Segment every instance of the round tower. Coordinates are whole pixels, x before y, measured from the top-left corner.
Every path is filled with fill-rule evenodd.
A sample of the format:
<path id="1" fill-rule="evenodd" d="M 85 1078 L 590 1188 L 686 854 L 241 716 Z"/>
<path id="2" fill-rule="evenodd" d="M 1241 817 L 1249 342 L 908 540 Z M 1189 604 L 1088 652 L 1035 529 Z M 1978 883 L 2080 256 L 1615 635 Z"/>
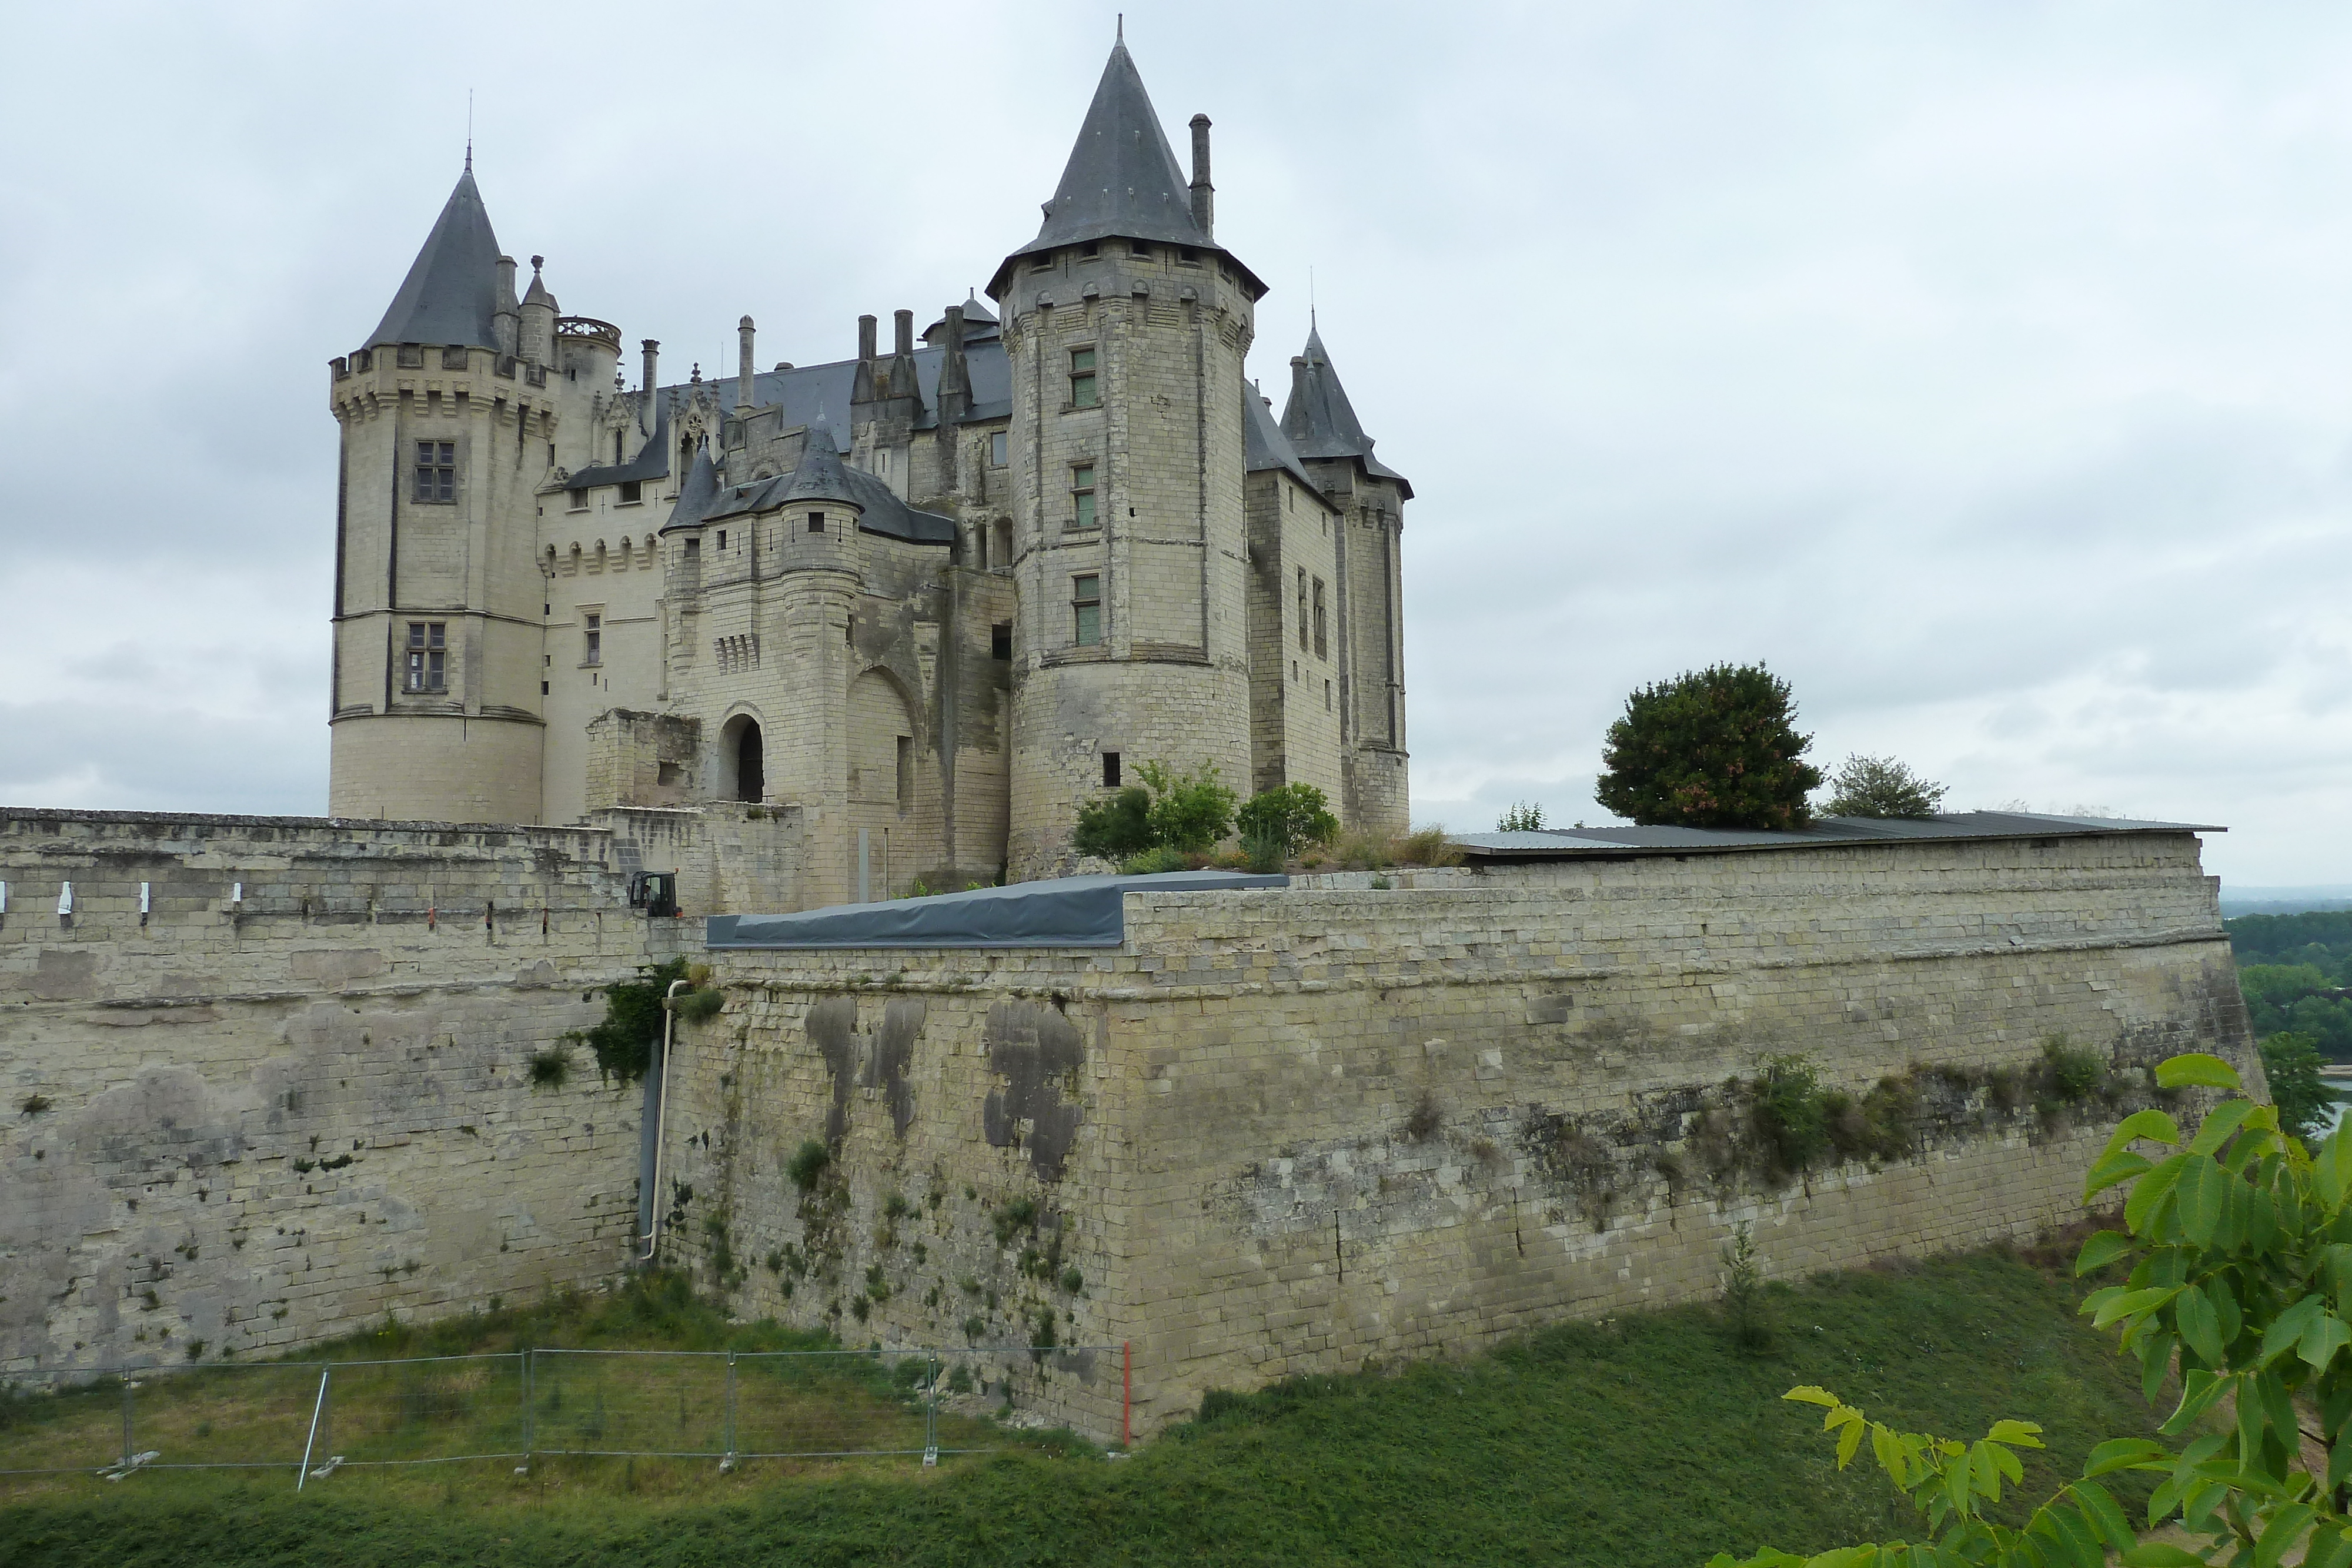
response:
<path id="1" fill-rule="evenodd" d="M 1115 47 L 1038 237 L 1003 262 L 989 287 L 999 306 L 1013 383 L 1011 445 L 1019 613 L 1013 704 L 1008 874 L 1016 879 L 1053 874 L 1070 864 L 1069 837 L 1079 810 L 1157 760 L 1182 772 L 1213 765 L 1230 789 L 1247 790 L 1251 762 L 1244 500 L 1243 368 L 1264 286 L 1213 239 L 1209 215 L 1206 119 L 1194 123 L 1195 174 L 1187 181 L 1122 42 Z"/>
<path id="2" fill-rule="evenodd" d="M 553 414 L 519 415 L 512 345 L 534 325 L 533 306 L 513 301 L 511 264 L 502 256 L 467 165 L 381 324 L 358 350 L 331 361 L 331 404 L 341 424 L 329 812 L 341 817 L 532 823 L 541 816 L 541 575 L 535 557 L 534 494 Z"/>

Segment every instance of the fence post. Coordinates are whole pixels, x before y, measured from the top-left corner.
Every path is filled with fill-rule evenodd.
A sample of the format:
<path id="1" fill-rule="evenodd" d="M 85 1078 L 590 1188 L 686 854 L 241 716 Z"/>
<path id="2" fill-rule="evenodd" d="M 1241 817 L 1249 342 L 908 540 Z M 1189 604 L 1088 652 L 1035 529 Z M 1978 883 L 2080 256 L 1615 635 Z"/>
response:
<path id="1" fill-rule="evenodd" d="M 134 1383 L 132 1375 L 128 1370 L 122 1374 L 122 1463 L 126 1468 L 130 1466 L 135 1454 L 133 1444 L 133 1427 Z"/>
<path id="2" fill-rule="evenodd" d="M 730 1347 L 726 1354 L 726 1368 L 725 1458 L 729 1467 L 732 1466 L 736 1450 L 737 1392 L 736 1354 Z"/>
<path id="3" fill-rule="evenodd" d="M 521 1360 L 522 1444 L 526 1469 L 530 1467 L 533 1455 L 534 1422 L 533 1377 L 534 1352 L 528 1348 L 518 1353 Z"/>
<path id="4" fill-rule="evenodd" d="M 928 1396 L 926 1403 L 925 1450 L 923 1463 L 925 1468 L 936 1467 L 939 1457 L 939 1358 L 936 1349 L 927 1353 L 928 1365 Z"/>
<path id="5" fill-rule="evenodd" d="M 303 1489 L 309 1476 L 320 1421 L 325 1409 L 332 1363 L 322 1364 L 320 1379 L 304 1452 L 298 1474 L 298 1492 Z"/>

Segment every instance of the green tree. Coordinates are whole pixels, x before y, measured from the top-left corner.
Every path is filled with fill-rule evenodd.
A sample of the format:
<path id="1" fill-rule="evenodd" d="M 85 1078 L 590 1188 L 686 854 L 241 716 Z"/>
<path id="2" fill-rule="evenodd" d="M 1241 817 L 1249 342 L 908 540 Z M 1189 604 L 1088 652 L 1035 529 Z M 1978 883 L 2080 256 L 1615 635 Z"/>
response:
<path id="1" fill-rule="evenodd" d="M 1150 817 L 1151 799 L 1148 789 L 1129 785 L 1108 797 L 1087 803 L 1080 808 L 1073 835 L 1073 847 L 1082 854 L 1120 861 L 1155 846 Z"/>
<path id="2" fill-rule="evenodd" d="M 1231 831 L 1237 796 L 1223 783 L 1215 764 L 1205 764 L 1192 773 L 1177 774 L 1163 762 L 1145 762 L 1137 771 L 1152 796 L 1148 815 L 1154 843 L 1187 852 L 1204 852 Z"/>
<path id="3" fill-rule="evenodd" d="M 1497 832 L 1528 831 L 1540 831 L 1544 826 L 1542 807 L 1538 804 L 1517 802 L 1501 815 L 1496 825 Z"/>
<path id="4" fill-rule="evenodd" d="M 2306 1137 L 2320 1124 L 2333 1099 L 2320 1073 L 2323 1061 L 2315 1039 L 2307 1034 L 2285 1030 L 2260 1041 L 2259 1048 L 2273 1100 L 2282 1129 L 2298 1138 Z"/>
<path id="5" fill-rule="evenodd" d="M 1718 665 L 1638 689 L 1627 697 L 1625 712 L 1607 731 L 1602 774 L 1595 796 L 1601 806 L 1639 824 L 1729 829 L 1789 829 L 1808 821 L 1807 796 L 1823 782 L 1822 772 L 1801 759 L 1811 739 L 1795 732 L 1790 686 L 1760 665 Z"/>
<path id="6" fill-rule="evenodd" d="M 1850 755 L 1829 781 L 1833 795 L 1822 810 L 1828 816 L 1891 819 L 1919 819 L 1934 816 L 1948 792 L 1947 787 L 1922 779 L 1903 763 L 1893 758 Z"/>
<path id="7" fill-rule="evenodd" d="M 1259 792 L 1237 810 L 1236 820 L 1243 846 L 1254 864 L 1271 872 L 1307 844 L 1327 844 L 1337 835 L 1340 825 L 1319 788 L 1296 782 Z"/>
<path id="8" fill-rule="evenodd" d="M 2128 1568 L 2273 1568 L 2298 1554 L 2307 1568 L 2352 1568 L 2352 1140 L 2341 1125 L 2315 1154 L 2284 1129 L 2279 1111 L 2243 1096 L 2235 1071 L 2216 1056 L 2189 1053 L 2158 1064 L 2160 1090 L 2230 1090 L 2187 1134 L 2168 1112 L 2150 1108 L 2126 1118 L 2086 1178 L 2084 1199 L 2128 1183 L 2120 1229 L 2099 1230 L 2081 1249 L 2076 1273 L 2123 1273 L 2123 1281 L 2093 1291 L 2082 1308 L 2139 1362 L 2151 1400 L 2178 1375 L 2180 1398 L 2160 1431 L 2180 1446 L 2126 1437 L 2097 1445 L 2081 1476 L 2035 1510 L 2021 1529 L 1995 1523 L 1985 1512 L 2023 1473 L 2014 1450 L 2041 1447 L 2037 1425 L 2002 1420 L 1974 1444 L 1891 1429 L 1822 1388 L 1798 1387 L 1783 1397 L 1824 1408 L 1843 1469 L 1868 1441 L 1873 1458 L 1923 1516 L 1922 1539 L 1844 1547 L 1807 1558 L 1767 1548 L 1744 1568 L 2101 1568 L 2113 1553 Z M 2178 1523 L 2199 1550 L 2145 1539 L 2099 1479 L 2126 1470 L 2160 1477 L 2144 1515 L 2147 1531 Z M 1735 1568 L 1725 1552 L 1709 1568 Z"/>

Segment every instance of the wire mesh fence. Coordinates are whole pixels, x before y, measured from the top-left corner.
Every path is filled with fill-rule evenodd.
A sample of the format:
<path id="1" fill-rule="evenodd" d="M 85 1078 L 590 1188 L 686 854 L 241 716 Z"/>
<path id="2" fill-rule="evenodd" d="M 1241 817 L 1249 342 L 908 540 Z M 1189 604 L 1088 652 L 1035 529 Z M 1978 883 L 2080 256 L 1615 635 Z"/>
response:
<path id="1" fill-rule="evenodd" d="M 298 1487 L 341 1468 L 578 1456 L 709 1458 L 728 1467 L 751 1459 L 916 1456 L 923 1460 L 997 1448 L 996 1429 L 976 1420 L 955 1421 L 942 1442 L 941 1406 L 972 1406 L 1017 1363 L 1093 1376 L 1097 1356 L 1118 1356 L 1124 1386 L 1128 1351 L 1124 1346 L 1003 1346 L 776 1352 L 688 1352 L 537 1348 L 509 1353 L 394 1359 L 20 1373 L 0 1377 L 0 1476 L 97 1473 L 117 1479 L 143 1469 L 278 1469 L 295 1471 Z"/>

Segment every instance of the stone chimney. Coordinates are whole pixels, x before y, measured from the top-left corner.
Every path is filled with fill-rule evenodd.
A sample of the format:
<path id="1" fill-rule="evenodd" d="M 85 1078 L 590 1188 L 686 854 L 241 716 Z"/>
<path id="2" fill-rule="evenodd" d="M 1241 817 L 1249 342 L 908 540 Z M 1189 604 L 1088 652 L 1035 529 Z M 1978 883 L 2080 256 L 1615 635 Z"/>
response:
<path id="1" fill-rule="evenodd" d="M 964 349 L 965 326 L 961 304 L 946 307 L 943 322 L 943 358 L 937 392 L 939 419 L 943 427 L 950 424 L 970 412 L 970 384 Z"/>
<path id="2" fill-rule="evenodd" d="M 1204 238 L 1213 237 L 1213 187 L 1211 178 L 1210 132 L 1212 122 L 1204 113 L 1196 113 L 1190 122 L 1192 133 L 1192 166 L 1190 192 L 1192 212 L 1195 223 Z"/>
<path id="3" fill-rule="evenodd" d="M 858 343 L 857 361 L 851 396 L 853 404 L 872 402 L 876 398 L 875 371 L 878 319 L 869 313 L 858 317 Z"/>
<path id="4" fill-rule="evenodd" d="M 518 264 L 510 256 L 499 256 L 497 264 L 497 302 L 494 324 L 498 352 L 505 358 L 517 355 L 520 338 L 520 310 L 515 286 Z"/>
<path id="5" fill-rule="evenodd" d="M 753 319 L 747 314 L 739 320 L 739 369 L 737 406 L 739 413 L 750 411 L 754 405 L 755 371 L 755 329 Z"/>
<path id="6" fill-rule="evenodd" d="M 649 404 L 652 392 L 657 383 L 657 361 L 659 344 L 656 340 L 647 339 L 641 341 L 642 362 L 642 389 Z"/>
<path id="7" fill-rule="evenodd" d="M 919 385 L 913 356 L 913 311 L 908 308 L 898 308 L 894 313 L 894 350 L 891 375 L 891 395 L 903 398 L 919 398 Z"/>

